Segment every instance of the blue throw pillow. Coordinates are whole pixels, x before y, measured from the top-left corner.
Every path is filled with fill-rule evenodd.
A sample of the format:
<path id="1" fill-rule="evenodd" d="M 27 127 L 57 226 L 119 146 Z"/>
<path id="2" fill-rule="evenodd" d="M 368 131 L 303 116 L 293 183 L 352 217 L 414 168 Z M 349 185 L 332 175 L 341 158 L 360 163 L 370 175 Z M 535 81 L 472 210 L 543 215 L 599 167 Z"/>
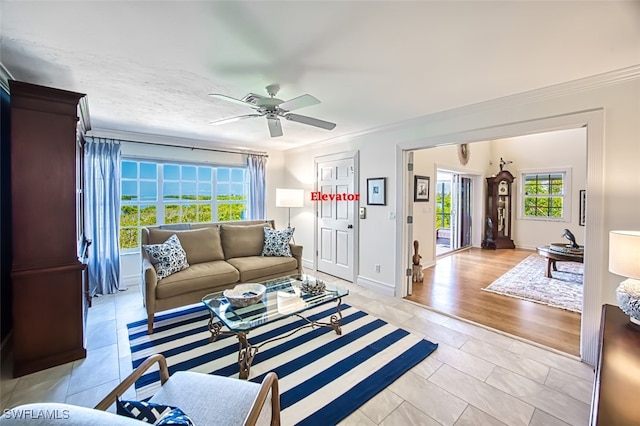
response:
<path id="1" fill-rule="evenodd" d="M 161 244 L 143 245 L 143 248 L 146 252 L 157 273 L 158 281 L 172 274 L 183 270 L 189 267 L 187 260 L 186 252 L 184 251 L 176 234 L 172 234 L 165 242 Z"/>
<path id="2" fill-rule="evenodd" d="M 292 254 L 290 250 L 289 243 L 293 235 L 295 228 L 289 228 L 282 230 L 274 230 L 268 227 L 264 227 L 264 242 L 262 256 L 292 257 Z"/>
<path id="3" fill-rule="evenodd" d="M 177 425 L 194 426 L 192 420 L 183 412 L 178 408 L 161 404 L 143 401 L 137 401 L 121 400 L 117 397 L 116 402 L 116 410 L 117 414 L 127 417 L 133 418 L 144 422 L 156 425 Z"/>

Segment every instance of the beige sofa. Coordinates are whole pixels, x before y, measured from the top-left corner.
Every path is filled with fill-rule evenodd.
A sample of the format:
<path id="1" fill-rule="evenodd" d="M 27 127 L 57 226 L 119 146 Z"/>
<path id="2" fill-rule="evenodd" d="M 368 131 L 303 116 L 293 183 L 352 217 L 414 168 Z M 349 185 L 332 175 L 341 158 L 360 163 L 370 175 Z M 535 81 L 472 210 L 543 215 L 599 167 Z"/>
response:
<path id="1" fill-rule="evenodd" d="M 206 294 L 231 288 L 239 283 L 258 282 L 283 276 L 302 273 L 302 246 L 290 244 L 292 257 L 276 257 L 262 256 L 265 225 L 275 229 L 274 221 L 242 221 L 199 224 L 193 224 L 189 230 L 165 229 L 158 227 L 150 227 L 142 228 L 142 245 L 161 244 L 175 233 L 186 254 L 189 267 L 159 280 L 155 269 L 147 255 L 146 250 L 142 249 L 143 296 L 148 316 L 148 333 L 153 334 L 154 313 L 198 302 Z"/>

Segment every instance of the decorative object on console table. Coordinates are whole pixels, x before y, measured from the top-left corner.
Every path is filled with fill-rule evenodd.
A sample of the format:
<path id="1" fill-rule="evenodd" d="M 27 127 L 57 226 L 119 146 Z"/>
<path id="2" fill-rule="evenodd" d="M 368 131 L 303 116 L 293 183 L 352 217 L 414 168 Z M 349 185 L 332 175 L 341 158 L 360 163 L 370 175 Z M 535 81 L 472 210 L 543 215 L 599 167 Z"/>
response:
<path id="1" fill-rule="evenodd" d="M 622 311 L 629 315 L 631 322 L 640 327 L 640 231 L 611 231 L 609 235 L 609 271 L 615 274 L 624 276 L 629 278 L 619 284 L 616 290 L 616 297 Z"/>
<path id="2" fill-rule="evenodd" d="M 19 376 L 86 357 L 84 330 L 86 318 L 86 260 L 84 254 L 83 220 L 77 195 L 82 189 L 82 180 L 78 168 L 82 161 L 82 131 L 88 127 L 88 117 L 82 117 L 79 128 L 78 117 L 82 107 L 83 94 L 9 80 L 11 99 L 12 266 L 13 312 L 14 375 Z"/>
<path id="3" fill-rule="evenodd" d="M 430 182 L 430 178 L 426 176 L 422 176 L 414 175 L 414 202 L 428 202 L 429 200 Z"/>
<path id="4" fill-rule="evenodd" d="M 386 178 L 367 178 L 367 205 L 386 205 Z"/>
<path id="5" fill-rule="evenodd" d="M 287 227 L 291 229 L 290 217 L 291 219 L 291 207 L 304 207 L 304 189 L 294 189 L 276 188 L 276 207 L 284 207 L 288 208 L 288 223 Z"/>
<path id="6" fill-rule="evenodd" d="M 511 196 L 512 192 L 511 188 L 512 184 L 515 179 L 509 171 L 502 169 L 504 166 L 502 158 L 501 161 L 501 170 L 497 175 L 486 178 L 487 184 L 486 215 L 486 225 L 485 238 L 482 243 L 482 248 L 489 249 L 496 249 L 515 248 L 511 233 L 512 225 L 512 201 Z"/>

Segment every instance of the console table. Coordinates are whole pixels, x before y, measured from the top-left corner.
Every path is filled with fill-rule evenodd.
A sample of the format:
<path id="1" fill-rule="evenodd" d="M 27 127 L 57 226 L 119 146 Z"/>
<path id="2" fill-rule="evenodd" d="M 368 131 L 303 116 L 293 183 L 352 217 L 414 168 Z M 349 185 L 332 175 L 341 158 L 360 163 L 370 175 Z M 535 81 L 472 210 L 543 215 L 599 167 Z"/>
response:
<path id="1" fill-rule="evenodd" d="M 612 425 L 640 425 L 640 406 L 638 402 L 638 393 L 640 389 L 640 329 L 631 323 L 628 316 L 621 311 L 617 306 L 604 305 L 602 311 L 599 347 L 599 358 L 597 363 L 593 397 L 591 409 L 591 425 L 607 426 Z"/>

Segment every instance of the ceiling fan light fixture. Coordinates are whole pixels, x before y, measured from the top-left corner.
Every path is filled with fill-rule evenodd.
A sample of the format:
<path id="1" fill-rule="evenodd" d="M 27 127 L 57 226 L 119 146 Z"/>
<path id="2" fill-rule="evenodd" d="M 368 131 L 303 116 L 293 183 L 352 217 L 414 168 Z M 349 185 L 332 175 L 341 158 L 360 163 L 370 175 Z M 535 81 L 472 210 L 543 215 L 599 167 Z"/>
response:
<path id="1" fill-rule="evenodd" d="M 261 96 L 253 93 L 249 93 L 241 99 L 237 99 L 230 96 L 214 93 L 208 95 L 223 100 L 250 107 L 258 113 L 238 116 L 220 120 L 211 121 L 209 124 L 215 125 L 224 124 L 248 118 L 266 116 L 271 137 L 276 137 L 283 136 L 281 124 L 279 117 L 283 117 L 288 120 L 329 130 L 335 128 L 337 124 L 311 117 L 290 113 L 290 111 L 321 103 L 318 99 L 308 94 L 304 94 L 286 101 L 284 101 L 275 97 L 281 87 L 277 84 L 266 85 L 266 90 L 270 97 Z"/>

